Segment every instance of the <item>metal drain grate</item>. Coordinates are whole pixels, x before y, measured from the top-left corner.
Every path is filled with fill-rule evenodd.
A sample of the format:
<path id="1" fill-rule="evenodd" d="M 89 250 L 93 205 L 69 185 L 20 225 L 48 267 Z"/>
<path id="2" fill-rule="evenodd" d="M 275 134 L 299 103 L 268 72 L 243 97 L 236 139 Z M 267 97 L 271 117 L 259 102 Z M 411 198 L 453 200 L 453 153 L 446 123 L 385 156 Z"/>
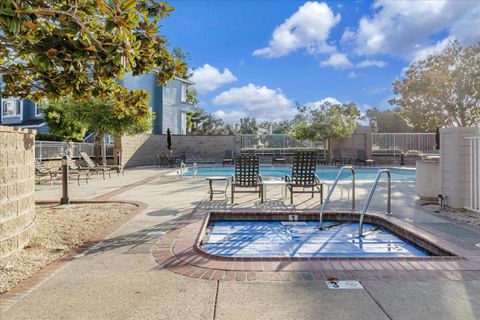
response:
<path id="1" fill-rule="evenodd" d="M 328 289 L 364 289 L 362 285 L 359 281 L 351 280 L 346 280 L 344 281 L 326 281 L 326 286 L 327 284 Z"/>

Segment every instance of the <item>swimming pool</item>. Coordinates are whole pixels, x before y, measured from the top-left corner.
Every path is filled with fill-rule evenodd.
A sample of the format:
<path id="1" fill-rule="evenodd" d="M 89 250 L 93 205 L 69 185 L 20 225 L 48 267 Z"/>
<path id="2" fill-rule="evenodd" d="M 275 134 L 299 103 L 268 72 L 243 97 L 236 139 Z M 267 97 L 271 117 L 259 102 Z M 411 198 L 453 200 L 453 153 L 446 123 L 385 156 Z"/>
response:
<path id="1" fill-rule="evenodd" d="M 324 230 L 317 230 L 318 222 L 309 221 L 211 221 L 208 225 L 201 245 L 203 250 L 212 255 L 230 257 L 354 257 L 416 257 L 429 256 L 427 252 L 404 240 L 382 227 L 371 224 L 364 224 L 364 237 L 358 237 L 358 223 L 350 221 L 331 221 L 324 221 Z"/>
<path id="2" fill-rule="evenodd" d="M 221 167 L 218 166 L 214 167 L 198 167 L 197 176 L 231 176 L 234 172 L 234 167 L 230 166 Z M 291 166 L 260 166 L 260 175 L 268 177 L 283 177 L 288 174 L 291 175 Z M 409 180 L 411 181 L 416 179 L 416 171 L 414 170 L 399 169 L 395 168 L 390 168 L 392 175 L 392 179 L 397 180 Z M 355 168 L 357 180 L 374 180 L 379 168 Z M 317 168 L 317 174 L 321 180 L 334 180 L 340 168 L 321 168 Z M 351 174 L 345 171 L 341 178 L 349 178 Z M 192 176 L 192 171 L 190 168 L 185 175 L 188 176 Z"/>

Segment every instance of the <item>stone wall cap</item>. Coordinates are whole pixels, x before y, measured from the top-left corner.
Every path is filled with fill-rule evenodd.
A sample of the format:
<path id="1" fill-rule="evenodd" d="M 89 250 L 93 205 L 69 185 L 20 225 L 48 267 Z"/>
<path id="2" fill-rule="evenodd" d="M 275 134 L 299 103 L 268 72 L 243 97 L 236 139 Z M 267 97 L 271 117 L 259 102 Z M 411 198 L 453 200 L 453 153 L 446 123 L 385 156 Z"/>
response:
<path id="1" fill-rule="evenodd" d="M 0 125 L 0 132 L 18 133 L 25 134 L 36 134 L 36 130 L 35 129 L 27 128 L 23 128 L 12 126 L 8 126 Z"/>

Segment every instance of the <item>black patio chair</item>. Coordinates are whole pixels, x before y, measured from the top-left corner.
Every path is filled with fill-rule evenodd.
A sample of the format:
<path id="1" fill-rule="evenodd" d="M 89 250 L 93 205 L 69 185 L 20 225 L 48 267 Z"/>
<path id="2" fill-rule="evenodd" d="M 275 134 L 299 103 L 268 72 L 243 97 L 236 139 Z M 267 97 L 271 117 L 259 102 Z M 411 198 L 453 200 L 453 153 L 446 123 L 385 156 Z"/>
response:
<path id="1" fill-rule="evenodd" d="M 276 165 L 278 163 L 282 163 L 286 165 L 287 162 L 286 159 L 285 155 L 280 151 L 282 150 L 274 150 L 274 154 L 272 159 L 273 165 Z"/>
<path id="2" fill-rule="evenodd" d="M 257 193 L 261 199 L 261 203 L 263 203 L 263 192 L 262 179 L 259 173 L 259 156 L 240 155 L 235 158 L 235 172 L 232 176 L 231 191 L 231 203 L 234 203 L 234 193 Z"/>
<path id="3" fill-rule="evenodd" d="M 351 163 L 351 159 L 347 157 L 344 156 L 341 150 L 337 149 L 334 149 L 333 152 L 332 164 L 335 165 L 339 164 L 342 165 L 346 165 L 346 164 L 350 165 Z"/>
<path id="4" fill-rule="evenodd" d="M 313 199 L 315 193 L 320 193 L 321 203 L 323 203 L 323 186 L 319 178 L 316 174 L 316 167 L 318 154 L 314 151 L 299 151 L 295 153 L 292 166 L 292 176 L 286 175 L 284 180 L 287 182 L 287 186 L 290 191 L 291 204 L 293 204 L 293 197 L 294 193 L 311 193 Z"/>
<path id="5" fill-rule="evenodd" d="M 233 151 L 231 150 L 225 150 L 225 151 L 223 159 L 223 166 L 225 166 L 227 164 L 232 164 L 233 166 L 234 162 Z"/>

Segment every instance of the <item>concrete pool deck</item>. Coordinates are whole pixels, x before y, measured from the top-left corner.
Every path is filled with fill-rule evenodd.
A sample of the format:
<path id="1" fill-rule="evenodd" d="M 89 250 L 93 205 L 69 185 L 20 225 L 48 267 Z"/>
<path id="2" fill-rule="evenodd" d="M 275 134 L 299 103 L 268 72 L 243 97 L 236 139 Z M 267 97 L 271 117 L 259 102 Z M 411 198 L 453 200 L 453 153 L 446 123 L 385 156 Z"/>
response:
<path id="1" fill-rule="evenodd" d="M 188 224 L 192 209 L 213 210 L 260 208 L 264 210 L 301 210 L 319 208 L 318 194 L 312 202 L 307 195 L 297 195 L 294 207 L 286 201 L 272 200 L 261 206 L 255 195 L 240 195 L 234 206 L 219 195 L 211 202 L 206 198 L 207 182 L 203 179 L 165 177 L 165 171 L 153 167 L 126 171 L 126 175 L 105 180 L 96 178 L 87 186 L 70 184 L 72 199 L 132 200 L 145 202 L 149 207 L 110 235 L 107 239 L 76 258 L 61 269 L 53 273 L 40 284 L 14 297 L 2 305 L 1 319 L 153 319 L 415 319 L 480 319 L 480 271 L 470 271 L 466 273 L 446 272 L 442 278 L 436 277 L 438 270 L 423 270 L 422 277 L 400 280 L 361 279 L 365 290 L 329 290 L 323 281 L 299 281 L 278 282 L 273 279 L 258 279 L 254 281 L 236 281 L 216 280 L 213 273 L 208 280 L 189 277 L 172 272 L 155 261 L 153 253 L 166 240 Z M 393 182 L 392 204 L 394 216 L 438 236 L 480 256 L 480 249 L 474 246 L 480 239 L 480 231 L 426 212 L 415 206 L 414 182 Z M 36 200 L 60 198 L 60 184 L 37 186 Z M 385 205 L 385 195 L 381 187 L 372 203 L 372 210 L 382 212 Z M 370 184 L 360 182 L 357 191 L 357 204 L 362 205 Z M 334 209 L 345 209 L 350 205 L 347 198 L 333 203 Z M 269 195 L 275 196 L 273 188 Z M 372 269 L 371 275 L 378 274 Z"/>

